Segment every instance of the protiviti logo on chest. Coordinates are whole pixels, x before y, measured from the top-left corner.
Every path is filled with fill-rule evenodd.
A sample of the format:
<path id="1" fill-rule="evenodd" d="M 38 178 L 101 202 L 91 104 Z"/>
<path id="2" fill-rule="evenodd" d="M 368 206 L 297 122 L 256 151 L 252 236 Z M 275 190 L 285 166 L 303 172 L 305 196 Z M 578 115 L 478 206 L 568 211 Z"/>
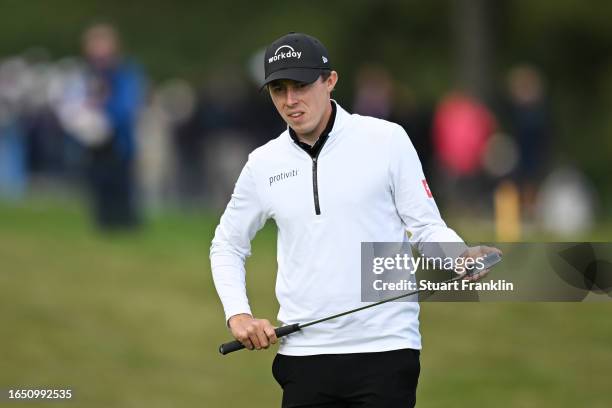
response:
<path id="1" fill-rule="evenodd" d="M 298 169 L 294 169 L 289 171 L 279 173 L 279 174 L 272 176 L 269 177 L 269 184 L 270 186 L 275 183 L 279 181 L 284 180 L 288 178 L 297 176 L 298 174 Z"/>
<path id="2" fill-rule="evenodd" d="M 271 63 L 277 61 L 281 59 L 290 58 L 295 58 L 300 59 L 302 52 L 300 51 L 296 51 L 290 46 L 286 45 L 282 45 L 275 51 L 274 56 L 270 57 L 267 62 Z M 282 50 L 285 51 L 278 52 Z"/>

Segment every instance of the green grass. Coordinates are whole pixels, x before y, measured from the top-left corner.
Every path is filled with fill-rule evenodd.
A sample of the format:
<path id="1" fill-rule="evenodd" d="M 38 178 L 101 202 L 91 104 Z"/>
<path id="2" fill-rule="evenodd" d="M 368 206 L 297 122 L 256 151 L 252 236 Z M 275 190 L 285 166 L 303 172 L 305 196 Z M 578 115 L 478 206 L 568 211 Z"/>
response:
<path id="1" fill-rule="evenodd" d="M 85 214 L 76 206 L 38 201 L 21 206 L 0 205 L 0 388 L 45 386 L 73 388 L 75 402 L 67 406 L 100 407 L 270 407 L 279 406 L 281 394 L 269 371 L 274 352 L 242 352 L 220 357 L 217 346 L 230 338 L 211 279 L 208 260 L 209 243 L 217 221 L 215 215 L 167 215 L 153 221 L 139 233 L 99 235 L 92 229 Z M 612 326 L 609 318 L 612 305 L 599 303 L 563 304 L 544 303 L 516 304 L 481 303 L 476 304 L 423 303 L 421 323 L 424 341 L 418 399 L 418 407 L 468 407 L 475 406 L 516 407 L 609 407 L 610 368 L 612 364 Z M 256 238 L 249 263 L 248 286 L 253 310 L 262 317 L 275 318 L 277 306 L 273 293 L 275 274 L 275 227 L 269 224 Z"/>

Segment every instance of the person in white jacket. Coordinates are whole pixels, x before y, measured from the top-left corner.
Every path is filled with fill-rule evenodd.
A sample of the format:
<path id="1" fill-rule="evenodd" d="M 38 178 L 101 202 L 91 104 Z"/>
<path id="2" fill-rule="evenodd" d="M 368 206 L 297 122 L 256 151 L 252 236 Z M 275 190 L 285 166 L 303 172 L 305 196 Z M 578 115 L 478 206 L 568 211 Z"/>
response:
<path id="1" fill-rule="evenodd" d="M 459 236 L 443 222 L 423 174 L 418 156 L 407 134 L 398 124 L 348 113 L 331 96 L 339 75 L 332 69 L 327 49 L 315 38 L 301 33 L 289 33 L 270 44 L 265 53 L 265 82 L 273 103 L 289 127 L 281 135 L 252 152 L 238 179 L 233 194 L 216 230 L 210 253 L 214 283 L 223 305 L 227 324 L 235 338 L 249 349 L 264 349 L 277 342 L 273 325 L 267 320 L 254 317 L 247 298 L 245 282 L 245 258 L 250 255 L 250 242 L 269 217 L 274 219 L 278 228 L 276 293 L 280 307 L 278 319 L 282 325 L 310 321 L 363 305 L 361 301 L 360 252 L 362 242 L 408 242 L 406 230 L 410 232 L 410 244 L 421 250 L 426 242 L 458 242 L 464 256 L 476 257 L 498 250 L 486 247 L 467 248 Z M 392 302 L 317 325 L 283 338 L 273 364 L 273 375 L 283 389 L 283 406 L 368 406 L 383 407 L 414 406 L 420 369 L 419 354 L 421 347 L 417 302 Z"/>

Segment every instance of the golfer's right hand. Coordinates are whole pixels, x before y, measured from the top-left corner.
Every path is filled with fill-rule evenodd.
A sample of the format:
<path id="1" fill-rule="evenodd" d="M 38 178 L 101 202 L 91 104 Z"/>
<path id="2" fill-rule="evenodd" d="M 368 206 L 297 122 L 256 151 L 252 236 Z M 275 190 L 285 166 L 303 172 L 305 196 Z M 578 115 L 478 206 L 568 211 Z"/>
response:
<path id="1" fill-rule="evenodd" d="M 269 321 L 265 319 L 258 319 L 248 314 L 239 314 L 233 316 L 229 319 L 228 324 L 234 338 L 242 343 L 249 350 L 258 349 L 256 350 L 266 349 L 272 344 L 274 344 L 278 341 L 274 329 L 275 329 Z"/>

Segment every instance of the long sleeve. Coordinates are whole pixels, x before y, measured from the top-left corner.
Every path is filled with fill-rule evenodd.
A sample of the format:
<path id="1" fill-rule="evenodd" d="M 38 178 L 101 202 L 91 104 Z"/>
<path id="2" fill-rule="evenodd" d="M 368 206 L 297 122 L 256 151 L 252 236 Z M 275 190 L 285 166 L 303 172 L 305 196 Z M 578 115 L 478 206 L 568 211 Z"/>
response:
<path id="1" fill-rule="evenodd" d="M 447 227 L 440 214 L 426 181 L 418 155 L 407 134 L 401 126 L 396 125 L 390 138 L 391 156 L 390 167 L 392 191 L 398 213 L 410 234 L 410 241 L 420 252 L 428 256 L 449 256 L 456 257 L 467 248 L 460 237 L 451 229 Z M 441 248 L 437 245 L 427 245 L 427 243 L 450 243 L 450 242 L 459 244 L 445 245 Z M 437 249 L 442 249 L 440 253 Z"/>
<path id="2" fill-rule="evenodd" d="M 246 292 L 245 275 L 245 259 L 251 254 L 251 240 L 266 222 L 267 217 L 261 205 L 251 173 L 248 162 L 243 169 L 236 183 L 234 191 L 217 227 L 210 251 L 211 268 L 215 286 L 224 308 L 226 318 L 226 322 L 231 316 L 242 313 L 251 313 Z"/>

